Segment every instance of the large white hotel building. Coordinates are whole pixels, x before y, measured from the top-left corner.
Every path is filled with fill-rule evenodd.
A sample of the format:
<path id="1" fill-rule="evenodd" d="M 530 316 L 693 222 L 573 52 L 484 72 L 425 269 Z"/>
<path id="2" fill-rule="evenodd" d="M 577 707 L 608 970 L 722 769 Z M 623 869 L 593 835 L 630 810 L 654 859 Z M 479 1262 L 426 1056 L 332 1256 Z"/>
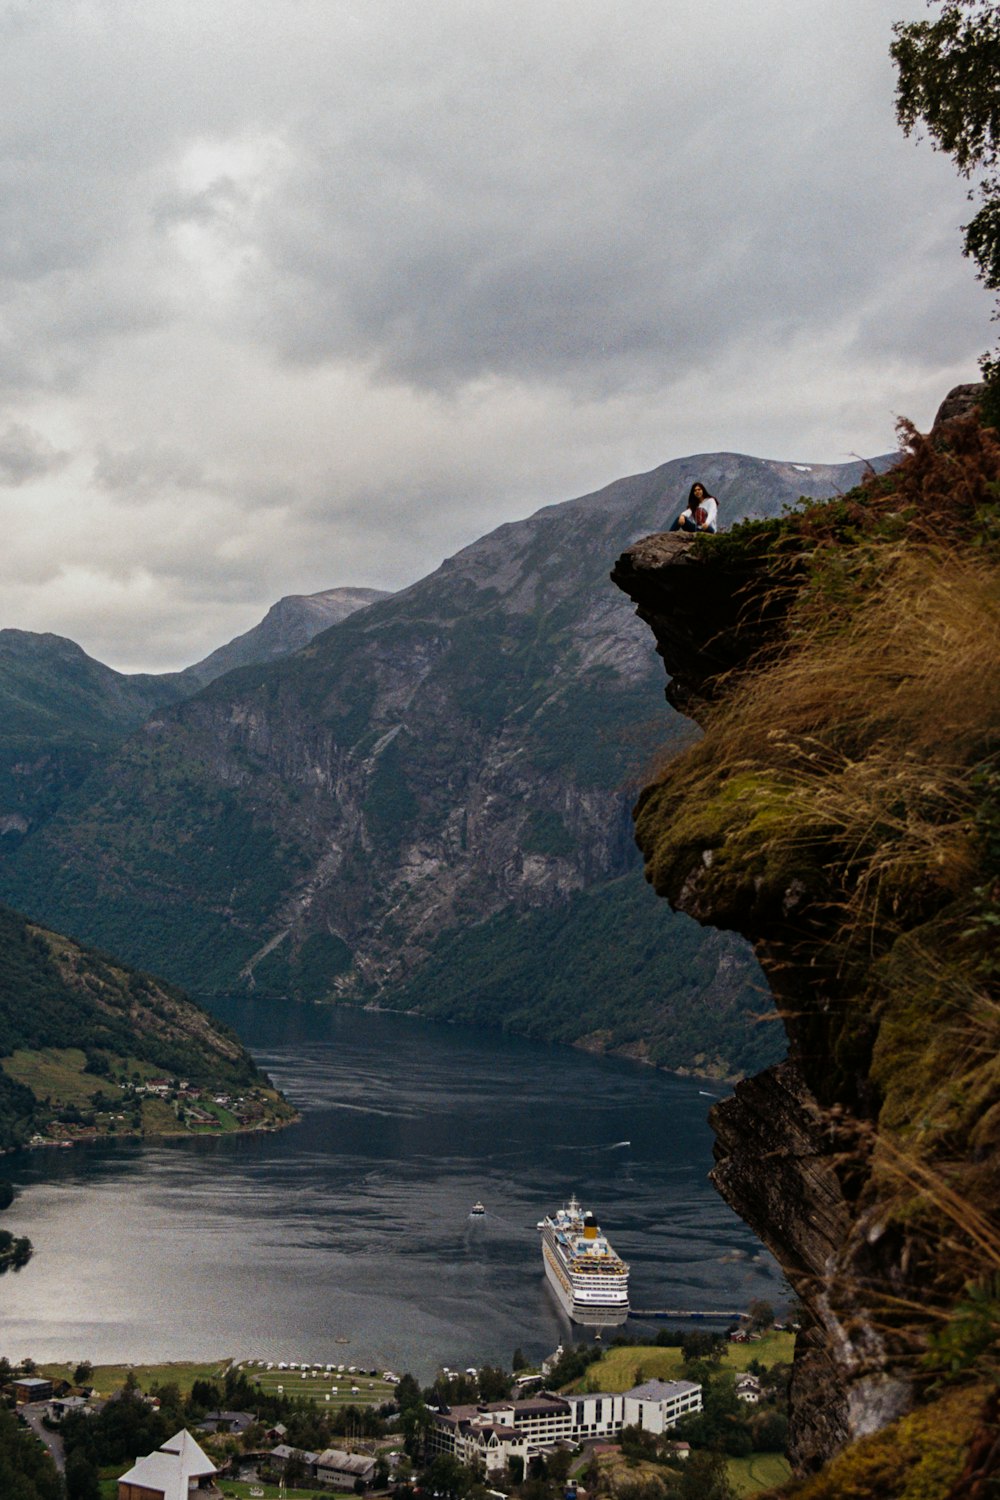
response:
<path id="1" fill-rule="evenodd" d="M 436 1413 L 428 1442 L 430 1453 L 451 1453 L 463 1463 L 482 1466 L 487 1473 L 503 1471 L 513 1456 L 526 1460 L 565 1441 L 577 1443 L 618 1437 L 624 1427 L 633 1426 L 661 1435 L 685 1416 L 702 1411 L 702 1387 L 694 1382 L 650 1380 L 624 1393 L 590 1393 L 563 1397 L 545 1394 L 529 1399 L 458 1406 Z"/>

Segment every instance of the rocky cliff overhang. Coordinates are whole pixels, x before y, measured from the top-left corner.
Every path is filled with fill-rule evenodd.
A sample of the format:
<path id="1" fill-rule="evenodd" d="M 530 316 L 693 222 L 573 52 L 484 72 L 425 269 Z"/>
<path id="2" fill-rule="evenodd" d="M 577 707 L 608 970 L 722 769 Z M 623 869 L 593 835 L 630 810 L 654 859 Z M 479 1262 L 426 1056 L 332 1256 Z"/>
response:
<path id="1" fill-rule="evenodd" d="M 815 1467 L 857 1433 L 907 1409 L 909 1385 L 886 1375 L 880 1339 L 867 1337 L 859 1348 L 828 1300 L 827 1287 L 852 1228 L 852 1211 L 839 1174 L 846 1144 L 807 1081 L 811 1069 L 792 1059 L 738 1086 L 734 1095 L 714 1108 L 711 1117 L 716 1136 L 714 1181 L 722 1195 L 772 1250 L 811 1316 L 798 1347 L 794 1382 L 793 1456 L 801 1469 Z M 784 608 L 753 591 L 760 567 L 754 555 L 717 563 L 708 546 L 669 532 L 646 537 L 625 551 L 612 572 L 613 581 L 636 602 L 638 615 L 650 626 L 669 678 L 665 696 L 676 707 L 698 719 L 725 694 L 726 682 L 773 644 Z M 687 840 L 669 883 L 657 887 L 673 906 L 704 922 L 738 930 L 753 941 L 789 1023 L 796 1011 L 797 974 L 784 951 L 783 928 L 805 892 L 800 877 L 794 876 L 763 905 L 759 881 L 727 883 L 724 892 L 712 877 L 718 842 L 708 828 L 703 839 Z M 879 1391 L 872 1405 L 867 1394 L 873 1378 Z M 798 1050 L 793 1020 L 790 1038 L 794 1052 Z M 859 1411 L 859 1386 L 864 1404 L 872 1409 Z"/>
<path id="2" fill-rule="evenodd" d="M 899 471 L 829 505 L 713 538 L 654 534 L 626 549 L 611 574 L 651 629 L 670 679 L 666 697 L 704 727 L 703 741 L 666 764 L 638 801 L 635 824 L 648 878 L 671 905 L 708 924 L 738 931 L 754 943 L 788 1035 L 789 1060 L 744 1083 L 714 1110 L 716 1187 L 774 1252 L 805 1308 L 793 1375 L 791 1456 L 800 1473 L 818 1468 L 852 1440 L 877 1431 L 924 1399 L 926 1345 L 967 1282 L 996 1269 L 1000 1092 L 996 984 L 984 947 L 998 888 L 982 827 L 993 825 L 1000 720 L 994 695 L 976 687 L 1000 662 L 1000 573 L 995 539 L 1000 443 L 968 416 L 932 442 L 908 430 L 910 450 Z"/>

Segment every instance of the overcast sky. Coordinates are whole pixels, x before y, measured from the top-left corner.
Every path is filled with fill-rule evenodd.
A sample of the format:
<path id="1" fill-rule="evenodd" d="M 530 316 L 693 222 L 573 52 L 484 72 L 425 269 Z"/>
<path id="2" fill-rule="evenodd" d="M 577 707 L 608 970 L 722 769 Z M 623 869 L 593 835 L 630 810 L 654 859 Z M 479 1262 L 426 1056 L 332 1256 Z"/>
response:
<path id="1" fill-rule="evenodd" d="M 898 413 L 926 427 L 950 385 L 977 378 L 976 356 L 991 343 L 990 300 L 961 256 L 959 227 L 971 212 L 950 160 L 903 138 L 894 120 L 891 22 L 927 14 L 919 0 L 245 0 L 0 0 L 2 161 L 0 201 L 0 625 L 67 635 L 119 670 L 164 670 L 188 664 L 254 623 L 278 596 L 347 584 L 399 588 L 497 524 L 682 455 L 728 449 L 793 461 L 834 462 L 890 450 Z"/>

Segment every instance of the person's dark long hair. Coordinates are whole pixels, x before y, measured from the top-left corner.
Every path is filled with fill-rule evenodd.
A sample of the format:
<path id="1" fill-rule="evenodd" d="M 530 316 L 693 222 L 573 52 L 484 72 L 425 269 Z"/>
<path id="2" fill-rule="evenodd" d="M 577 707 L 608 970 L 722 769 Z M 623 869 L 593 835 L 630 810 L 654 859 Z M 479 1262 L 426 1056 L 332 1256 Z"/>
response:
<path id="1" fill-rule="evenodd" d="M 713 498 L 705 485 L 700 481 L 695 481 L 691 487 L 688 498 L 688 508 L 692 510 L 705 499 L 709 498 Z M 702 490 L 702 495 L 700 499 L 694 494 L 697 489 Z"/>

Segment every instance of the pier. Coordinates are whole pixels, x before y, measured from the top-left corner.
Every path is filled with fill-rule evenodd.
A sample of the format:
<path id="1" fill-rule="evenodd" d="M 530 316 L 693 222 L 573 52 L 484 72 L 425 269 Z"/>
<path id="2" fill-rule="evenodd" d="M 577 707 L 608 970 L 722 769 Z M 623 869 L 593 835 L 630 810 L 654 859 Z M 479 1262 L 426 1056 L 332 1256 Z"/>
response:
<path id="1" fill-rule="evenodd" d="M 671 1308 L 653 1309 L 636 1309 L 632 1308 L 629 1315 L 634 1318 L 665 1319 L 715 1320 L 724 1321 L 744 1321 L 747 1315 L 745 1311 L 719 1310 L 696 1310 Z"/>

